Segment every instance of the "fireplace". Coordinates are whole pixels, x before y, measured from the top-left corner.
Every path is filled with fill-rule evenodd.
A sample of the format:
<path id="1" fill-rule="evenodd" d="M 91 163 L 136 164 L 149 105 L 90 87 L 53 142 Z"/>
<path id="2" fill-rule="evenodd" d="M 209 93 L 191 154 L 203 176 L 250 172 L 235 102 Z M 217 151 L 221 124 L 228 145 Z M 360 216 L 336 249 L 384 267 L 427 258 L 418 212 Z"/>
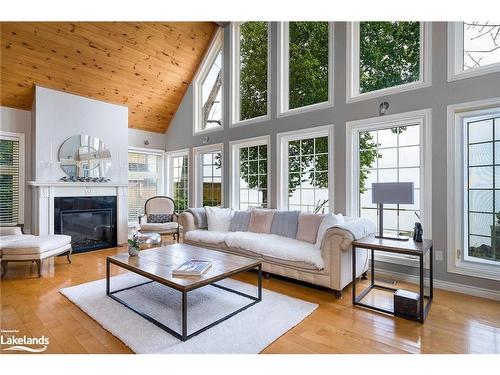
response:
<path id="1" fill-rule="evenodd" d="M 54 197 L 54 233 L 68 235 L 72 237 L 72 242 L 73 252 L 76 253 L 117 246 L 117 219 L 116 215 L 117 207 L 116 196 L 96 196 L 94 197 Z"/>

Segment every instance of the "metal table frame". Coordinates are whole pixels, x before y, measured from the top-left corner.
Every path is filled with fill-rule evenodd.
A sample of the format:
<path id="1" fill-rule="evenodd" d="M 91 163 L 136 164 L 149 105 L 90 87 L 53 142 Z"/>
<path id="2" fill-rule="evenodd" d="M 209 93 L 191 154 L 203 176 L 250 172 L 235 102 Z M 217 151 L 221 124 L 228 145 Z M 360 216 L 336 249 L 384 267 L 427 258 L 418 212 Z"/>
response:
<path id="1" fill-rule="evenodd" d="M 122 264 L 113 260 L 108 257 L 106 261 L 106 295 L 118 302 L 163 330 L 169 333 L 181 341 L 186 341 L 197 335 L 243 311 L 252 306 L 262 301 L 262 265 L 258 263 L 257 268 L 258 274 L 257 297 L 217 284 L 215 282 L 255 268 L 255 265 L 250 266 L 231 273 L 225 274 L 212 280 L 212 282 L 194 287 L 189 289 L 181 287 L 177 288 L 171 285 L 154 280 L 149 281 L 128 287 L 119 289 L 114 291 L 110 291 L 110 266 L 112 262 L 116 266 L 126 269 L 134 273 L 139 274 L 130 267 L 126 267 Z M 117 293 L 155 282 L 155 281 L 167 287 L 177 290 L 181 292 L 182 314 L 181 326 L 182 332 L 180 333 L 158 321 L 142 311 L 123 300 L 115 295 Z M 204 327 L 190 334 L 187 333 L 187 323 L 188 293 L 205 286 L 211 286 L 245 297 L 252 301 L 248 304 Z M 149 278 L 141 273 L 140 275 Z"/>
<path id="2" fill-rule="evenodd" d="M 374 256 L 375 249 L 365 246 L 356 246 L 352 245 L 352 275 L 353 279 L 352 286 L 352 304 L 396 316 L 393 310 L 389 310 L 365 303 L 361 302 L 363 298 L 375 288 L 396 292 L 398 289 L 382 285 L 378 285 L 375 283 Z M 419 295 L 420 313 L 416 320 L 405 316 L 404 318 L 417 321 L 423 324 L 428 314 L 433 298 L 433 247 L 430 245 L 429 252 L 429 257 L 430 261 L 429 268 L 429 295 L 425 295 L 424 290 L 424 257 L 427 252 L 417 254 L 413 251 L 405 251 L 402 249 L 398 249 L 398 251 L 394 251 L 389 248 L 383 249 L 376 248 L 376 250 L 410 255 L 419 257 Z M 363 248 L 371 251 L 371 262 L 370 266 L 371 278 L 371 284 L 356 297 L 356 248 Z M 428 301 L 424 304 L 424 300 Z"/>

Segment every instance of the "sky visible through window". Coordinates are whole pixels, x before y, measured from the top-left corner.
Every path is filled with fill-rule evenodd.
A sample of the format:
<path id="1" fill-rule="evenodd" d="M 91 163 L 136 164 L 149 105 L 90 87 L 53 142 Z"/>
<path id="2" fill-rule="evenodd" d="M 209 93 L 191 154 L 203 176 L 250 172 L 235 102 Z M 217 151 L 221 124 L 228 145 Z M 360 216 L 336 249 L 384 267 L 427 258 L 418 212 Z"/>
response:
<path id="1" fill-rule="evenodd" d="M 359 136 L 360 148 L 360 160 L 364 162 L 360 169 L 359 209 L 360 216 L 368 218 L 377 223 L 377 205 L 372 203 L 372 193 L 371 184 L 375 182 L 414 182 L 414 205 L 399 205 L 399 211 L 397 205 L 384 205 L 384 231 L 405 233 L 412 232 L 415 222 L 420 220 L 416 215 L 420 216 L 420 125 L 411 125 L 392 128 L 361 132 Z M 365 173 L 366 179 L 360 178 Z"/>
<path id="2" fill-rule="evenodd" d="M 204 129 L 215 128 L 222 125 L 221 103 L 222 83 L 222 48 L 218 53 L 203 82 L 201 90 L 202 100 L 202 125 Z"/>
<path id="3" fill-rule="evenodd" d="M 463 69 L 466 70 L 472 69 L 495 63 L 500 63 L 500 21 L 496 22 L 486 21 L 465 21 L 463 24 L 463 52 L 464 54 Z"/>

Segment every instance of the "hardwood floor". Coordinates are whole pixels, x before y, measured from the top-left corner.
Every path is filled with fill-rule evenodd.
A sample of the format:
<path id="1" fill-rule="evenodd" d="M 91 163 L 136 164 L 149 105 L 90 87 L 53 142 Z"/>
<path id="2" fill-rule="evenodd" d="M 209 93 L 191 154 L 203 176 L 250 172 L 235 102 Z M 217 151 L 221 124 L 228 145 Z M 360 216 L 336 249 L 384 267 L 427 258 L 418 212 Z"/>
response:
<path id="1" fill-rule="evenodd" d="M 301 323 L 289 331 L 265 349 L 262 353 L 500 353 L 500 302 L 435 289 L 435 298 L 425 325 L 406 320 L 352 307 L 350 289 L 346 287 L 342 298 L 337 298 L 330 292 L 271 277 L 263 283 L 264 288 L 319 304 L 319 308 Z M 18 335 L 40 336 L 45 335 L 51 339 L 47 353 L 132 353 L 126 346 L 58 292 L 62 288 L 104 278 L 106 256 L 124 252 L 126 248 L 114 248 L 72 256 L 73 264 L 67 264 L 65 256 L 44 263 L 41 278 L 36 278 L 36 266 L 25 263 L 10 263 L 7 277 L 2 280 L 0 285 L 1 317 L 1 329 L 19 329 Z M 242 281 L 255 282 L 255 274 L 247 273 L 237 278 Z M 381 300 L 389 297 L 381 294 L 374 297 Z"/>

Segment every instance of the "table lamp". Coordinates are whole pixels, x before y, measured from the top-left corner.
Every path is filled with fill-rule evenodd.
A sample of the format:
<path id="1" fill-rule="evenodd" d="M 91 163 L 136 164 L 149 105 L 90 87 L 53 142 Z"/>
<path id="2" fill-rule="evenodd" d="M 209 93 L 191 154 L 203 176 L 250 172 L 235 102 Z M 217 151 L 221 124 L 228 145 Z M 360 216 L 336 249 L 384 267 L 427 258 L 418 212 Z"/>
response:
<path id="1" fill-rule="evenodd" d="M 398 237 L 384 236 L 383 233 L 383 204 L 414 204 L 414 186 L 413 182 L 386 182 L 384 183 L 372 183 L 372 203 L 376 203 L 378 205 L 379 227 L 379 233 L 375 238 L 381 238 L 405 241 L 409 239 L 409 237 L 404 237 L 396 236 Z"/>

